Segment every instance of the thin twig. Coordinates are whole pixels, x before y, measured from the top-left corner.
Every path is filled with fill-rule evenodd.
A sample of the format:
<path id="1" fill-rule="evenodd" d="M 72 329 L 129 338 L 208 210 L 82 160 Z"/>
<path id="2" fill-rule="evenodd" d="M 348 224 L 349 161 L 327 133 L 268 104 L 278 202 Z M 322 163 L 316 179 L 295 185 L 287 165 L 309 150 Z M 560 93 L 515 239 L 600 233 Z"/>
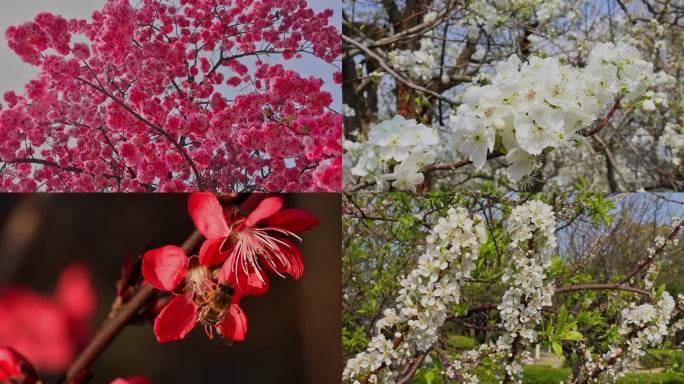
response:
<path id="1" fill-rule="evenodd" d="M 385 60 L 377 53 L 364 44 L 357 41 L 347 36 L 342 35 L 342 39 L 347 42 L 357 47 L 373 59 L 387 72 L 398 81 L 408 87 L 417 91 L 425 93 L 453 105 L 457 104 L 457 102 L 434 91 L 419 85 L 401 75 L 389 66 Z"/>

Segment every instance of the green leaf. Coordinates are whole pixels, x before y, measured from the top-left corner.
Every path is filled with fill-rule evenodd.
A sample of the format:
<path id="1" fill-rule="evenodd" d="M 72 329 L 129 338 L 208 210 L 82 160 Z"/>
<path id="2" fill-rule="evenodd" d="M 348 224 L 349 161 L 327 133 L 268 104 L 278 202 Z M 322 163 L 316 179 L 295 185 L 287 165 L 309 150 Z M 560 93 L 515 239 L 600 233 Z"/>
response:
<path id="1" fill-rule="evenodd" d="M 563 351 L 562 347 L 560 343 L 554 341 L 551 345 L 553 350 L 558 357 L 561 358 L 563 357 Z"/>
<path id="2" fill-rule="evenodd" d="M 567 331 L 562 333 L 561 335 L 561 339 L 563 340 L 572 341 L 579 341 L 584 339 L 584 337 L 582 333 L 576 330 L 570 330 L 572 331 Z"/>

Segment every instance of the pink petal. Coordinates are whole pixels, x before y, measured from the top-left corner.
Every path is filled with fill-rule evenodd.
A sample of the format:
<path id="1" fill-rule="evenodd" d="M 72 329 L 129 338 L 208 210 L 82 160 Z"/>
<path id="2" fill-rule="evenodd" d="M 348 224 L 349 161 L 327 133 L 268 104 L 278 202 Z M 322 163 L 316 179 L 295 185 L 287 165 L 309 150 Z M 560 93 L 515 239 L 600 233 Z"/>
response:
<path id="1" fill-rule="evenodd" d="M 215 239 L 225 237 L 229 234 L 229 229 L 223 214 L 223 209 L 214 193 L 202 192 L 191 194 L 188 200 L 188 211 L 198 231 L 207 239 Z"/>
<path id="2" fill-rule="evenodd" d="M 231 304 L 225 313 L 223 319 L 219 325 L 219 332 L 227 339 L 233 341 L 244 341 L 248 328 L 247 316 L 238 304 Z"/>
<path id="3" fill-rule="evenodd" d="M 160 343 L 164 343 L 182 339 L 194 328 L 197 317 L 197 308 L 192 299 L 192 294 L 180 296 L 174 296 L 164 309 L 157 316 L 154 323 L 154 333 L 157 339 Z"/>
<path id="4" fill-rule="evenodd" d="M 283 205 L 283 198 L 275 196 L 277 197 L 270 197 L 266 198 L 260 202 L 256 209 L 249 214 L 245 223 L 246 226 L 251 227 L 253 226 L 262 220 L 267 218 L 280 211 Z"/>
<path id="5" fill-rule="evenodd" d="M 276 213 L 265 220 L 266 225 L 270 227 L 275 227 L 287 230 L 293 232 L 302 232 L 310 229 L 321 223 L 317 218 L 308 212 L 300 209 L 286 209 Z"/>
<path id="6" fill-rule="evenodd" d="M 186 275 L 188 258 L 180 247 L 169 245 L 146 252 L 143 257 L 142 266 L 142 274 L 146 281 L 156 288 L 163 291 L 173 291 Z"/>
<path id="7" fill-rule="evenodd" d="M 59 278 L 56 289 L 56 299 L 60 305 L 74 321 L 87 321 L 95 312 L 97 305 L 97 301 L 94 287 L 92 281 L 92 277 L 89 268 L 83 264 L 74 263 L 66 267 L 62 272 Z"/>
<path id="8" fill-rule="evenodd" d="M 223 238 L 218 238 L 220 239 L 207 240 L 203 243 L 200 249 L 199 254 L 199 258 L 200 264 L 206 267 L 210 267 L 219 264 L 225 260 L 227 256 L 227 253 L 221 253 L 219 249 L 224 240 Z"/>

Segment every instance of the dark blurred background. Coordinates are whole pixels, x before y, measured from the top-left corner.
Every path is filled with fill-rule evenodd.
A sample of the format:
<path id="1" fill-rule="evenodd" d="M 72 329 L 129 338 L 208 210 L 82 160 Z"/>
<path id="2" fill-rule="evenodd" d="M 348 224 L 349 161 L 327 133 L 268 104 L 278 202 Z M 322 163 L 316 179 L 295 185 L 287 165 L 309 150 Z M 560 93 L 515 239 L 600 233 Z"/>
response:
<path id="1" fill-rule="evenodd" d="M 305 209 L 319 218 L 323 224 L 304 234 L 301 249 L 306 266 L 302 280 L 283 279 L 271 274 L 271 288 L 265 296 L 245 298 L 241 303 L 249 318 L 249 331 L 245 342 L 229 346 L 220 337 L 210 341 L 199 326 L 184 341 L 160 345 L 154 337 L 151 324 L 128 326 L 92 367 L 93 383 L 109 383 L 113 378 L 140 375 L 148 376 L 155 384 L 193 383 L 339 383 L 341 354 L 340 340 L 341 202 L 337 194 L 286 194 L 285 206 Z M 30 195 L 0 195 L 0 288 L 18 283 L 50 296 L 62 269 L 73 261 L 83 262 L 91 268 L 98 299 L 98 310 L 93 323 L 94 329 L 106 318 L 115 293 L 114 288 L 127 252 L 138 255 L 148 247 L 182 243 L 194 228 L 186 209 L 186 195 L 129 195 Z"/>

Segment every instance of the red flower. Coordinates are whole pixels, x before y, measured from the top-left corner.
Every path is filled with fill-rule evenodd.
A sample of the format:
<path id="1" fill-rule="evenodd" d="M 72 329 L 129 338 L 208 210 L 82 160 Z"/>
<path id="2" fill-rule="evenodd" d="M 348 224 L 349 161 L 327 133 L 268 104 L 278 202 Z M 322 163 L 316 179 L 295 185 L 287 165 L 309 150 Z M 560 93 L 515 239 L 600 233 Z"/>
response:
<path id="1" fill-rule="evenodd" d="M 67 267 L 61 274 L 54 296 L 48 297 L 40 295 L 29 289 L 19 286 L 13 286 L 0 291 L 0 345 L 10 345 L 30 360 L 40 371 L 59 372 L 66 368 L 90 333 L 90 321 L 96 308 L 96 298 L 88 269 L 84 265 L 74 264 Z"/>
<path id="2" fill-rule="evenodd" d="M 38 377 L 32 365 L 20 354 L 13 349 L 8 347 L 0 347 L 0 382 L 4 383 L 29 384 L 34 384 L 38 382 Z"/>
<path id="3" fill-rule="evenodd" d="M 234 283 L 218 281 L 216 268 L 212 271 L 199 264 L 197 257 L 188 258 L 182 248 L 170 245 L 146 252 L 143 257 L 142 273 L 146 281 L 159 290 L 173 293 L 172 298 L 156 317 L 154 324 L 154 333 L 159 342 L 163 343 L 183 339 L 195 326 L 198 322 L 204 326 L 208 336 L 213 337 L 213 329 L 230 341 L 243 341 L 247 330 L 247 321 L 245 313 L 238 304 L 242 295 L 233 288 Z"/>
<path id="4" fill-rule="evenodd" d="M 266 292 L 268 285 L 267 277 L 262 271 L 262 266 L 280 275 L 287 274 L 296 279 L 300 278 L 304 271 L 303 261 L 299 250 L 290 238 L 300 239 L 295 233 L 306 231 L 319 224 L 319 220 L 308 212 L 298 209 L 282 209 L 283 198 L 257 196 L 262 199 L 254 209 L 246 216 L 236 210 L 225 212 L 214 193 L 194 193 L 189 197 L 188 210 L 196 227 L 206 239 L 200 251 L 200 263 L 206 267 L 224 263 L 221 279 L 227 281 L 235 281 L 244 294 L 260 294 Z"/>

